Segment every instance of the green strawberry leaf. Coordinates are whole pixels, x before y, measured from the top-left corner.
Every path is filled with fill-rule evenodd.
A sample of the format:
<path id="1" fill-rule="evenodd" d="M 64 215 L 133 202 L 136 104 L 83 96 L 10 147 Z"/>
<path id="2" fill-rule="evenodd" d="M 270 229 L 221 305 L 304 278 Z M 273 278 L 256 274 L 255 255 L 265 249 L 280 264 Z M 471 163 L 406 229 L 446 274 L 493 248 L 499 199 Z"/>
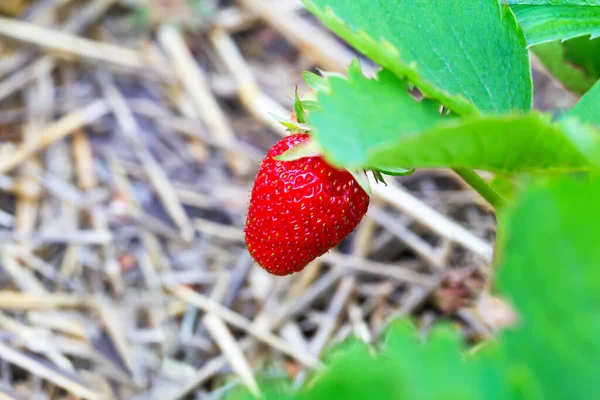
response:
<path id="1" fill-rule="evenodd" d="M 335 165 L 352 169 L 362 169 L 368 162 L 368 151 L 382 143 L 388 142 L 402 133 L 409 133 L 433 127 L 442 121 L 437 104 L 428 100 L 417 101 L 406 91 L 406 85 L 390 72 L 385 70 L 379 72 L 377 80 L 366 79 L 358 67 L 350 67 L 348 71 L 348 78 L 328 77 L 329 91 L 318 93 L 318 100 L 323 110 L 311 113 L 310 124 L 313 129 L 310 134 L 320 143 L 329 162 Z M 369 167 L 377 168 L 381 166 L 374 164 Z"/>
<path id="2" fill-rule="evenodd" d="M 582 38 L 577 38 L 564 43 L 559 41 L 544 43 L 538 45 L 531 48 L 533 52 L 548 71 L 557 79 L 562 83 L 565 88 L 576 94 L 581 95 L 591 88 L 598 79 L 594 72 L 586 70 L 579 65 L 568 59 L 566 53 L 567 47 L 572 40 L 579 40 Z M 586 39 L 591 43 L 599 40 L 593 40 Z"/>
<path id="3" fill-rule="evenodd" d="M 565 59 L 569 62 L 585 70 L 588 76 L 596 78 L 600 77 L 600 42 L 599 38 L 593 39 L 589 36 L 581 36 L 563 43 L 565 50 Z"/>
<path id="4" fill-rule="evenodd" d="M 308 9 L 336 33 L 371 59 L 402 79 L 406 79 L 416 85 L 425 97 L 434 99 L 458 114 L 471 114 L 479 112 L 506 112 L 512 110 L 530 110 L 532 101 L 532 85 L 529 58 L 525 48 L 524 36 L 509 7 L 499 5 L 497 0 L 464 1 L 454 0 L 400 0 L 391 2 L 367 0 L 303 0 Z"/>
<path id="5" fill-rule="evenodd" d="M 600 235 L 600 181 L 566 177 L 530 187 L 524 194 L 510 213 L 501 218 L 499 249 L 502 261 L 499 270 L 499 284 L 503 292 L 512 299 L 519 312 L 519 329 L 502 334 L 501 341 L 510 368 L 538 381 L 539 399 L 584 399 L 594 397 L 600 380 L 600 321 L 598 314 L 600 307 L 600 247 L 597 242 Z"/>
<path id="6" fill-rule="evenodd" d="M 585 4 L 578 2 L 567 1 L 559 3 L 547 1 L 517 1 L 513 0 L 509 2 L 516 17 L 524 30 L 528 46 L 559 40 L 564 40 L 586 35 L 590 35 L 594 38 L 600 36 L 600 3 L 596 1 L 590 1 Z"/>
<path id="7" fill-rule="evenodd" d="M 294 397 L 298 399 L 342 399 L 346 400 L 361 399 L 427 399 L 496 400 L 509 398 L 505 377 L 493 375 L 494 367 L 500 366 L 500 362 L 489 355 L 482 356 L 482 360 L 464 360 L 461 350 L 463 346 L 456 330 L 447 325 L 435 327 L 427 339 L 426 344 L 422 342 L 415 327 L 406 321 L 402 320 L 395 323 L 386 333 L 383 346 L 377 351 L 373 351 L 361 343 L 350 341 L 333 353 L 330 358 L 329 368 L 311 382 L 309 387 Z"/>
<path id="8" fill-rule="evenodd" d="M 554 125 L 548 117 L 536 113 L 526 114 L 482 115 L 461 118 L 443 117 L 438 113 L 439 106 L 431 101 L 417 101 L 407 93 L 405 84 L 386 70 L 381 71 L 376 79 L 367 79 L 357 68 L 348 69 L 348 79 L 329 77 L 330 91 L 317 94 L 323 110 L 310 115 L 311 135 L 319 142 L 328 161 L 337 166 L 354 169 L 442 167 L 479 169 L 505 173 L 524 172 L 550 173 L 568 171 L 588 170 L 594 167 L 580 152 L 578 143 L 598 141 L 576 121 L 566 120 Z"/>
<path id="9" fill-rule="evenodd" d="M 586 124 L 592 124 L 599 128 L 600 128 L 600 79 L 580 100 L 570 111 L 567 115 L 567 117 L 573 117 Z"/>
<path id="10" fill-rule="evenodd" d="M 598 111 L 598 106 L 600 103 L 600 81 L 598 81 L 580 100 L 562 120 L 575 119 L 582 123 L 594 126 L 584 131 L 579 125 L 579 134 L 571 136 L 571 141 L 587 158 L 593 164 L 600 168 L 600 132 L 597 131 L 600 127 L 600 114 Z"/>
<path id="11" fill-rule="evenodd" d="M 565 42 L 556 41 L 540 44 L 532 47 L 532 50 L 547 70 L 564 85 L 564 87 L 573 92 L 580 95 L 589 90 L 600 77 L 600 39 L 591 40 L 586 36 L 569 40 Z"/>
<path id="12" fill-rule="evenodd" d="M 600 0 L 499 0 L 500 3 L 505 3 L 511 6 L 516 5 L 524 5 L 547 6 L 600 6 Z"/>
<path id="13" fill-rule="evenodd" d="M 456 120 L 452 123 L 440 125 L 432 129 L 411 135 L 405 135 L 391 143 L 386 143 L 370 151 L 368 165 L 372 164 L 382 167 L 409 166 L 417 168 L 431 168 L 444 167 L 477 169 L 503 173 L 528 172 L 542 174 L 549 174 L 574 171 L 586 171 L 595 169 L 581 151 L 580 143 L 597 143 L 599 139 L 575 120 L 567 120 L 553 125 L 547 116 L 533 113 L 526 115 L 510 115 L 468 118 Z"/>
<path id="14" fill-rule="evenodd" d="M 295 92 L 294 111 L 295 111 L 298 122 L 303 124 L 307 122 L 307 118 L 306 114 L 299 97 L 297 88 L 296 86 Z"/>

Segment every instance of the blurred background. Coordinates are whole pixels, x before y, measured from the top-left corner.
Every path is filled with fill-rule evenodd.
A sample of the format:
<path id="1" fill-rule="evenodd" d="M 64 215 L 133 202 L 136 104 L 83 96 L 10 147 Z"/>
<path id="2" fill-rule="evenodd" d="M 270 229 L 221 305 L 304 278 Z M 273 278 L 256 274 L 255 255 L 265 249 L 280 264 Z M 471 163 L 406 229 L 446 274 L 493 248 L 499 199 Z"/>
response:
<path id="1" fill-rule="evenodd" d="M 412 315 L 424 334 L 436 320 L 446 320 L 461 329 L 467 341 L 474 344 L 513 322 L 513 312 L 503 301 L 490 295 L 488 277 L 495 236 L 495 220 L 490 208 L 449 170 L 418 171 L 377 188 L 368 214 L 356 231 L 341 245 L 293 276 L 273 277 L 254 265 L 243 243 L 243 229 L 252 181 L 263 155 L 287 132 L 270 114 L 289 118 L 296 86 L 301 94 L 308 89 L 302 79 L 302 70 L 342 72 L 356 54 L 307 13 L 299 0 L 0 0 L 0 399 L 220 399 L 241 385 L 256 393 L 261 379 L 287 379 L 300 386 L 321 363 L 319 359 L 333 345 L 353 336 L 368 343 L 377 343 L 389 322 L 400 315 Z M 549 77 L 534 60 L 536 107 L 559 113 L 577 100 Z M 367 75 L 377 68 L 360 59 Z"/>

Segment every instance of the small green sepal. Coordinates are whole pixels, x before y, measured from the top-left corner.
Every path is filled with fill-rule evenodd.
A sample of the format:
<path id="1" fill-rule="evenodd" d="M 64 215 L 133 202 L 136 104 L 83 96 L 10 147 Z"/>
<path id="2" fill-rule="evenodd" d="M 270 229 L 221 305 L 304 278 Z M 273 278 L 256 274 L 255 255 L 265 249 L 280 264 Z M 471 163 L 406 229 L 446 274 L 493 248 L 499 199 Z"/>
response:
<path id="1" fill-rule="evenodd" d="M 307 118 L 306 113 L 298 94 L 298 90 L 297 85 L 295 91 L 294 111 L 295 111 L 298 122 L 303 124 L 307 122 Z"/>
<path id="2" fill-rule="evenodd" d="M 372 196 L 372 193 L 369 181 L 365 171 L 359 170 L 361 171 L 354 171 L 350 170 L 347 172 L 350 172 L 356 181 L 365 192 L 370 196 Z"/>
<path id="3" fill-rule="evenodd" d="M 413 169 L 397 168 L 377 167 L 379 168 L 374 168 L 374 172 L 375 170 L 381 174 L 392 176 L 406 176 L 411 175 L 415 170 Z"/>
<path id="4" fill-rule="evenodd" d="M 387 186 L 387 182 L 385 180 L 383 176 L 380 172 L 376 170 L 372 170 L 371 172 L 377 184 L 382 183 L 386 186 Z"/>
<path id="5" fill-rule="evenodd" d="M 314 157 L 322 155 L 322 150 L 318 143 L 311 138 L 297 145 L 283 153 L 278 156 L 274 157 L 277 161 L 293 161 L 304 158 L 310 157 Z"/>
<path id="6" fill-rule="evenodd" d="M 280 124 L 286 127 L 289 131 L 296 132 L 306 132 L 310 130 L 310 128 L 306 125 L 299 122 L 292 121 L 276 115 L 277 114 L 269 113 L 272 117 L 276 119 Z"/>
<path id="7" fill-rule="evenodd" d="M 303 77 L 306 83 L 309 87 L 317 92 L 329 92 L 330 88 L 328 83 L 325 78 L 313 73 L 308 71 L 303 71 Z"/>
<path id="8" fill-rule="evenodd" d="M 312 100 L 301 100 L 301 104 L 305 111 L 311 112 L 312 111 L 321 111 L 322 109 L 321 105 L 316 101 Z"/>

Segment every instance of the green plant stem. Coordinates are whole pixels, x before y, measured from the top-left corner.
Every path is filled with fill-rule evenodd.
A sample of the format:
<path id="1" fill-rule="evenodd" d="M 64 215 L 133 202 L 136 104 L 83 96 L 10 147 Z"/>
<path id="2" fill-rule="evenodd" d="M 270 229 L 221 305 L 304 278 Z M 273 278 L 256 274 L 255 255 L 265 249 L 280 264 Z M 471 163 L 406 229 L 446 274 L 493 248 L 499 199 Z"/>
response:
<path id="1" fill-rule="evenodd" d="M 505 204 L 505 200 L 483 179 L 474 171 L 466 168 L 453 168 L 454 173 L 455 172 L 484 198 L 494 209 L 498 210 Z"/>

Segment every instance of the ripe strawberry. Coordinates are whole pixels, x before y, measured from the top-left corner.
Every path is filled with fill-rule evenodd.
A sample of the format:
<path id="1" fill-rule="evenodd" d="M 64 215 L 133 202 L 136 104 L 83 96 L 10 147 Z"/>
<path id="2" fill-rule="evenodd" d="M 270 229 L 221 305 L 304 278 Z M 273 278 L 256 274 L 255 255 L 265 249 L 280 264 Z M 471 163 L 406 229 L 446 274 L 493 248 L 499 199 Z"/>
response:
<path id="1" fill-rule="evenodd" d="M 328 164 L 319 156 L 302 158 L 292 161 L 279 161 L 274 158 L 310 138 L 307 134 L 294 134 L 286 137 L 271 148 L 260 168 L 252 191 L 245 231 L 246 244 L 252 257 L 268 272 L 275 275 L 286 275 L 302 270 L 308 263 L 338 244 L 355 229 L 367 210 L 370 198 L 348 171 L 336 169 Z"/>

